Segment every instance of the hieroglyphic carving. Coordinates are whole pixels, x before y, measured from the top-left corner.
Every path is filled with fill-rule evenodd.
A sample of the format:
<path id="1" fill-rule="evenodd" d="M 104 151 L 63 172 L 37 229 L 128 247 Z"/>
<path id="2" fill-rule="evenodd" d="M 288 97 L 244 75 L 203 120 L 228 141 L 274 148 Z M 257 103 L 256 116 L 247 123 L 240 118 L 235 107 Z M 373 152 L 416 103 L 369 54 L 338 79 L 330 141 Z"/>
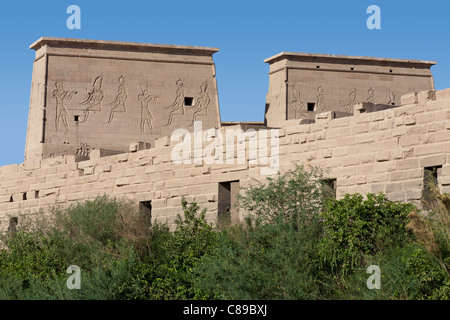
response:
<path id="1" fill-rule="evenodd" d="M 275 110 L 281 110 L 281 105 L 282 105 L 281 101 L 281 97 L 283 93 L 283 85 L 281 85 L 277 91 L 273 86 L 271 90 L 269 87 L 270 93 L 271 91 L 270 98 L 270 104 L 274 106 L 276 106 Z"/>
<path id="2" fill-rule="evenodd" d="M 149 130 L 149 133 L 154 134 L 153 126 L 152 123 L 152 119 L 154 119 L 151 112 L 150 111 L 149 106 L 149 102 L 156 103 L 159 98 L 159 96 L 154 96 L 149 94 L 148 91 L 148 86 L 144 90 L 141 84 L 141 89 L 142 93 L 138 96 L 138 100 L 140 101 L 141 105 L 141 121 L 140 123 L 141 133 L 145 133 L 146 124 Z"/>
<path id="3" fill-rule="evenodd" d="M 85 116 L 83 121 L 80 122 L 87 122 L 89 115 L 91 111 L 101 111 L 101 103 L 104 97 L 104 95 L 101 89 L 102 85 L 103 78 L 99 75 L 94 81 L 92 89 L 88 94 L 88 98 L 79 105 L 84 106 L 89 106 L 84 110 Z"/>
<path id="4" fill-rule="evenodd" d="M 395 105 L 396 101 L 395 103 L 396 99 L 396 95 L 394 91 L 393 93 L 390 89 L 389 91 L 389 99 L 388 104 L 391 105 Z"/>
<path id="5" fill-rule="evenodd" d="M 304 110 L 304 103 L 300 101 L 301 97 L 301 91 L 298 89 L 297 89 L 295 85 L 292 85 L 293 90 L 292 91 L 294 97 L 293 98 L 291 102 L 291 106 L 294 110 L 294 118 L 297 119 L 297 112 L 299 112 L 301 116 Z"/>
<path id="6" fill-rule="evenodd" d="M 367 102 L 374 103 L 375 103 L 375 93 L 372 87 L 369 89 L 368 90 L 368 95 L 369 95 L 367 99 Z"/>
<path id="7" fill-rule="evenodd" d="M 356 88 L 351 92 L 350 93 L 346 102 L 343 106 L 344 107 L 344 111 L 348 113 L 353 113 L 353 107 L 355 103 L 357 95 L 357 90 Z"/>
<path id="8" fill-rule="evenodd" d="M 320 85 L 318 89 L 317 92 L 317 97 L 316 110 L 314 111 L 322 112 L 326 111 L 327 107 L 325 102 L 324 93 L 324 89 Z"/>
<path id="9" fill-rule="evenodd" d="M 67 117 L 69 114 L 65 106 L 64 101 L 66 99 L 71 100 L 72 96 L 78 92 L 74 91 L 68 91 L 64 90 L 63 83 L 64 82 L 59 81 L 55 83 L 56 88 L 57 89 L 53 91 L 53 98 L 56 99 L 56 113 L 55 126 L 56 130 L 58 130 L 59 122 L 62 121 L 66 131 L 68 130 L 68 126 Z"/>
<path id="10" fill-rule="evenodd" d="M 196 121 L 198 116 L 202 115 L 203 116 L 207 116 L 207 107 L 209 106 L 211 99 L 208 93 L 207 94 L 208 84 L 206 80 L 200 87 L 200 91 L 199 96 L 196 102 L 193 107 L 195 111 L 193 114 L 193 118 L 191 126 L 193 126 L 194 122 Z"/>
<path id="11" fill-rule="evenodd" d="M 80 146 L 76 151 L 76 155 L 83 156 L 89 156 L 90 152 L 90 146 L 86 143 L 81 142 L 80 145 Z"/>
<path id="12" fill-rule="evenodd" d="M 185 94 L 183 86 L 184 86 L 182 79 L 178 79 L 176 83 L 177 88 L 176 93 L 176 97 L 172 105 L 165 107 L 170 110 L 169 116 L 167 124 L 164 126 L 168 126 L 172 124 L 173 116 L 176 115 L 184 115 L 184 100 Z"/>
<path id="13" fill-rule="evenodd" d="M 114 113 L 119 112 L 126 112 L 126 107 L 125 103 L 127 99 L 127 94 L 125 84 L 125 78 L 121 75 L 118 80 L 119 84 L 118 89 L 118 93 L 115 100 L 107 105 L 112 106 L 109 117 L 108 124 L 112 122 L 114 115 Z"/>

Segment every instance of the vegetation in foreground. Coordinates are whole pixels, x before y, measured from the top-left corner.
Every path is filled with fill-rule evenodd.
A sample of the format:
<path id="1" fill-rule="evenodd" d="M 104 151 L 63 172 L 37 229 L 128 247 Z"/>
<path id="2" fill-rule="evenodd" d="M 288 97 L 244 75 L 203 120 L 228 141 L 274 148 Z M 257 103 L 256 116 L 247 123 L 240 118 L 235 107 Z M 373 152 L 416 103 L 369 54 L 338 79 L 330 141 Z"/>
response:
<path id="1" fill-rule="evenodd" d="M 238 205 L 250 213 L 243 224 L 217 228 L 206 223 L 205 212 L 195 203 L 189 204 L 183 199 L 182 203 L 184 215 L 176 220 L 176 231 L 170 232 L 166 223 L 149 224 L 129 202 L 104 196 L 92 201 L 87 201 L 62 210 L 55 209 L 53 222 L 35 222 L 28 227 L 23 222 L 13 237 L 6 235 L 2 239 L 5 249 L 0 250 L 0 299 L 271 299 L 450 299 L 450 197 L 435 192 L 432 205 L 427 215 L 422 214 L 413 205 L 390 202 L 384 194 L 347 195 L 341 200 L 329 198 L 322 182 L 322 174 L 318 169 L 298 167 L 295 171 L 261 182 L 256 182 L 241 192 Z M 81 288 L 69 290 L 66 284 L 70 275 L 66 271 L 71 264 L 81 268 Z M 381 273 L 381 289 L 369 289 L 367 283 L 369 265 L 379 266 Z"/>

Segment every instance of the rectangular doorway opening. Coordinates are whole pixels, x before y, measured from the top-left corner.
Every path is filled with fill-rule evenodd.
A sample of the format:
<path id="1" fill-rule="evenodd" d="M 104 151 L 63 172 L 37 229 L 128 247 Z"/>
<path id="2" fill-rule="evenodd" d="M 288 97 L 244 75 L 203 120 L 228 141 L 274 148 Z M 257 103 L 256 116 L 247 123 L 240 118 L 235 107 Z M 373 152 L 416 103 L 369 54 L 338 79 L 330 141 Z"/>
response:
<path id="1" fill-rule="evenodd" d="M 145 224 L 150 225 L 151 225 L 152 215 L 152 206 L 151 201 L 143 201 L 139 202 L 139 213 L 142 220 Z"/>
<path id="2" fill-rule="evenodd" d="M 442 166 L 434 166 L 430 167 L 424 167 L 423 185 L 422 194 L 422 198 L 424 205 L 424 209 L 432 209 L 438 202 L 439 185 L 438 180 L 439 177 L 442 173 Z"/>
<path id="3" fill-rule="evenodd" d="M 322 180 L 322 189 L 323 195 L 325 199 L 336 198 L 337 183 L 337 179 L 326 179 Z"/>
<path id="4" fill-rule="evenodd" d="M 9 221 L 8 232 L 10 237 L 13 239 L 17 231 L 18 219 L 18 217 L 11 217 Z"/>
<path id="5" fill-rule="evenodd" d="M 237 207 L 236 209 L 237 196 L 239 192 L 239 181 L 240 180 L 221 182 L 218 185 L 218 226 L 226 226 L 239 221 L 239 213 Z"/>

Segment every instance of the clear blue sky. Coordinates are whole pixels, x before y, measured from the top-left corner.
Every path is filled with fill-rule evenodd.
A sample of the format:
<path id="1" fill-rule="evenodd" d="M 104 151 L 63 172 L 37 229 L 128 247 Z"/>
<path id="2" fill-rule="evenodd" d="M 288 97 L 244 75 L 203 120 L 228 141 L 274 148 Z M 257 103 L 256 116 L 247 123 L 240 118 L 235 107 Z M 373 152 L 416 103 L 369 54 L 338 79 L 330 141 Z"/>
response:
<path id="1" fill-rule="evenodd" d="M 282 51 L 369 56 L 377 57 L 434 60 L 439 63 L 432 68 L 437 89 L 450 88 L 450 1 L 438 0 L 418 1 L 344 0 L 312 1 L 290 0 L 265 1 L 243 0 L 135 1 L 92 0 L 24 1 L 0 1 L 0 36 L 1 40 L 0 61 L 0 106 L 1 110 L 0 127 L 0 166 L 23 162 L 34 51 L 28 49 L 29 45 L 42 36 L 75 38 L 218 47 L 220 51 L 214 55 L 216 67 L 222 121 L 263 121 L 265 100 L 268 87 L 268 65 L 262 63 L 264 59 Z M 81 7 L 81 30 L 70 30 L 66 28 L 67 7 L 73 4 Z M 381 30 L 370 30 L 366 27 L 367 7 L 373 4 L 381 7 Z"/>

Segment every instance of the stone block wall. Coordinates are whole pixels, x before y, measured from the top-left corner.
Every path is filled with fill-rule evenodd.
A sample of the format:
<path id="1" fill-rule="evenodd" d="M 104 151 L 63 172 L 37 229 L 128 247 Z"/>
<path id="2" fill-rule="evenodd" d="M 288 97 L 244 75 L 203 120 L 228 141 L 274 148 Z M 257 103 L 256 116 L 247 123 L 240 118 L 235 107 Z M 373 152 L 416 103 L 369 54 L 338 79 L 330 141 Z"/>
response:
<path id="1" fill-rule="evenodd" d="M 411 92 L 434 89 L 433 77 L 430 68 L 437 63 L 432 61 L 378 58 L 366 57 L 285 52 L 282 52 L 265 60 L 269 65 L 269 88 L 266 100 L 266 121 L 269 126 L 281 126 L 285 120 L 308 118 L 313 118 L 319 113 L 330 111 L 350 112 L 355 103 L 370 102 L 375 104 L 400 105 L 400 97 L 404 94 Z"/>
<path id="2" fill-rule="evenodd" d="M 450 192 L 449 176 L 450 158 L 450 89 L 439 91 L 430 90 L 412 94 L 418 97 L 413 103 L 390 109 L 369 113 L 362 113 L 354 116 L 335 119 L 331 119 L 331 113 L 318 114 L 315 124 L 288 127 L 285 131 L 285 137 L 281 140 L 280 153 L 281 172 L 287 171 L 293 165 L 284 159 L 298 163 L 308 163 L 328 170 L 327 177 L 337 180 L 337 198 L 343 197 L 347 193 L 357 193 L 385 192 L 390 200 L 401 201 L 418 202 L 422 196 L 424 169 L 432 167 L 440 168 L 438 179 L 441 192 Z M 409 94 L 404 100 L 409 101 Z"/>
<path id="3" fill-rule="evenodd" d="M 220 119 L 215 66 L 212 55 L 219 50 L 215 48 L 149 44 L 109 41 L 50 38 L 44 37 L 35 42 L 30 48 L 36 50 L 32 80 L 28 126 L 25 154 L 27 160 L 32 160 L 62 155 L 71 155 L 78 154 L 86 149 L 100 148 L 126 152 L 131 141 L 142 141 L 152 144 L 155 139 L 169 135 L 176 127 L 192 128 L 193 120 L 202 120 L 204 128 L 220 126 Z"/>
<path id="4" fill-rule="evenodd" d="M 424 168 L 438 168 L 438 181 L 442 192 L 450 192 L 450 89 L 439 91 L 429 90 L 403 96 L 401 101 L 407 104 L 395 108 L 338 118 L 333 118 L 332 112 L 318 114 L 314 123 L 301 124 L 299 120 L 288 120 L 278 131 L 280 140 L 269 140 L 278 143 L 278 149 L 269 150 L 271 158 L 279 154 L 279 172 L 284 173 L 301 163 L 319 166 L 328 171 L 327 178 L 336 180 L 336 194 L 339 199 L 347 193 L 385 192 L 391 200 L 400 201 L 419 202 L 422 195 Z M 246 187 L 253 178 L 265 179 L 261 169 L 267 166 L 262 160 L 248 162 L 254 157 L 248 150 L 249 142 L 245 143 L 247 150 L 244 164 L 237 161 L 238 151 L 230 156 L 223 147 L 223 159 L 235 159 L 229 163 L 207 163 L 193 160 L 178 164 L 173 162 L 173 150 L 181 142 L 168 136 L 158 139 L 150 149 L 140 150 L 136 147 L 132 148 L 133 152 L 109 155 L 100 151 L 92 151 L 88 160 L 80 161 L 73 155 L 56 157 L 0 167 L 0 231 L 7 230 L 10 218 L 18 217 L 20 226 L 21 216 L 34 214 L 40 209 L 45 213 L 52 204 L 59 203 L 66 205 L 106 194 L 113 196 L 129 198 L 137 204 L 142 201 L 151 201 L 152 219 L 165 220 L 172 225 L 177 214 L 181 212 L 181 199 L 184 195 L 189 202 L 195 201 L 207 210 L 207 219 L 213 223 L 218 217 L 219 183 L 239 181 L 239 187 Z M 219 128 L 209 137 L 226 136 L 226 130 L 239 129 L 240 125 Z M 199 146 L 192 141 L 192 155 L 199 151 Z M 202 153 L 212 143 L 203 140 Z M 243 212 L 237 212 L 238 218 L 242 218 Z"/>

